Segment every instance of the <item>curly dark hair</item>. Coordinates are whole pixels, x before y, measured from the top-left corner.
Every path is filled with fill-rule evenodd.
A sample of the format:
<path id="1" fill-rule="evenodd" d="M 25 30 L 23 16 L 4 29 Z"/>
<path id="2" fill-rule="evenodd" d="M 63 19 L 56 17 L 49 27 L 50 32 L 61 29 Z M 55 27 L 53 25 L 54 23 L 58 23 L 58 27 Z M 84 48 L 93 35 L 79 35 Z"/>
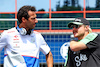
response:
<path id="1" fill-rule="evenodd" d="M 17 14 L 17 18 L 20 24 L 22 21 L 22 17 L 23 17 L 28 20 L 29 16 L 28 13 L 28 11 L 36 11 L 36 10 L 34 6 L 24 6 L 20 8 Z"/>

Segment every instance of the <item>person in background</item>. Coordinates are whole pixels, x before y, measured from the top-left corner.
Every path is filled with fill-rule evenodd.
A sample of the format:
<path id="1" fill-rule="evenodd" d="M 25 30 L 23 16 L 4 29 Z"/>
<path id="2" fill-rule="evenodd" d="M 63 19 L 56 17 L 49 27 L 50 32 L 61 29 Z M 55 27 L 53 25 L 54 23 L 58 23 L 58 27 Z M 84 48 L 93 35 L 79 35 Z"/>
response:
<path id="1" fill-rule="evenodd" d="M 72 28 L 73 34 L 75 38 L 78 38 L 78 41 L 72 40 L 71 42 L 70 40 L 70 45 L 68 53 L 68 56 L 67 67 L 100 67 L 100 51 L 99 53 L 100 49 L 100 35 L 96 33 L 93 33 L 90 27 L 90 25 L 89 21 L 84 18 L 80 17 L 78 18 L 77 18 L 73 21 L 75 22 L 72 22 L 68 23 L 68 27 L 71 28 Z"/>
<path id="2" fill-rule="evenodd" d="M 47 66 L 49 67 L 53 67 L 53 58 L 52 54 L 50 50 L 50 48 L 45 41 L 42 35 L 38 32 L 34 31 L 34 29 L 36 25 L 37 22 L 38 24 L 38 21 L 36 17 L 36 12 L 35 12 L 36 10 L 34 6 L 26 6 L 28 5 L 21 7 L 18 12 L 17 16 L 19 23 L 20 24 L 16 27 L 12 28 L 8 30 L 6 30 L 1 34 L 0 43 L 0 49 L 1 51 L 4 47 L 4 67 L 39 67 L 39 53 L 41 50 L 46 57 Z"/>

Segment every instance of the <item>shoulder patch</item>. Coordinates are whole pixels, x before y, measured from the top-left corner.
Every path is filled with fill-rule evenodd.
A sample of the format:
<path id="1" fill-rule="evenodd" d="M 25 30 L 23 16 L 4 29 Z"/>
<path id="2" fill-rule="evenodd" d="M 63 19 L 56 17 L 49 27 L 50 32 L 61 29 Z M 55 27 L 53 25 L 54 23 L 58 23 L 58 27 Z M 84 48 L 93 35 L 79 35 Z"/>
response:
<path id="1" fill-rule="evenodd" d="M 96 38 L 98 34 L 94 33 L 91 33 L 89 34 L 83 39 L 79 41 L 82 42 L 85 44 L 86 44 L 91 41 L 92 41 Z"/>
<path id="2" fill-rule="evenodd" d="M 9 31 L 6 33 L 12 33 L 16 31 L 14 31 Z"/>

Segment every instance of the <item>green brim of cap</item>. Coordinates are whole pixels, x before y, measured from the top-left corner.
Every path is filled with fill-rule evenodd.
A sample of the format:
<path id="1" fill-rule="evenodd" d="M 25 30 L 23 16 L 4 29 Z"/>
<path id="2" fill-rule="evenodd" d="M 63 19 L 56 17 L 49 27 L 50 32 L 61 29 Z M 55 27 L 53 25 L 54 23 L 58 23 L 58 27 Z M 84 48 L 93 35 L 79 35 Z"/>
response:
<path id="1" fill-rule="evenodd" d="M 69 29 L 71 26 L 72 25 L 83 25 L 83 23 L 79 22 L 72 22 L 68 23 L 68 25 Z"/>

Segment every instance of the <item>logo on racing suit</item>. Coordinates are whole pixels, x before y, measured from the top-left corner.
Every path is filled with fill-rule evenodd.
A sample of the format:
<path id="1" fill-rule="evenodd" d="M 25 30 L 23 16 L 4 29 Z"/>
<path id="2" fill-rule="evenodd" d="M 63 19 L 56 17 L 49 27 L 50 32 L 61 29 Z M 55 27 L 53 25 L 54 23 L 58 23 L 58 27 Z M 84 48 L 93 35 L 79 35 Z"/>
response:
<path id="1" fill-rule="evenodd" d="M 74 59 L 76 63 L 76 66 L 79 67 L 81 65 L 81 61 L 86 61 L 87 60 L 87 56 L 84 54 L 80 54 L 80 55 L 75 57 Z"/>
<path id="2" fill-rule="evenodd" d="M 12 47 L 17 48 L 21 47 L 17 45 L 20 43 L 19 42 L 19 38 L 16 34 L 13 39 L 13 42 L 14 46 Z"/>

